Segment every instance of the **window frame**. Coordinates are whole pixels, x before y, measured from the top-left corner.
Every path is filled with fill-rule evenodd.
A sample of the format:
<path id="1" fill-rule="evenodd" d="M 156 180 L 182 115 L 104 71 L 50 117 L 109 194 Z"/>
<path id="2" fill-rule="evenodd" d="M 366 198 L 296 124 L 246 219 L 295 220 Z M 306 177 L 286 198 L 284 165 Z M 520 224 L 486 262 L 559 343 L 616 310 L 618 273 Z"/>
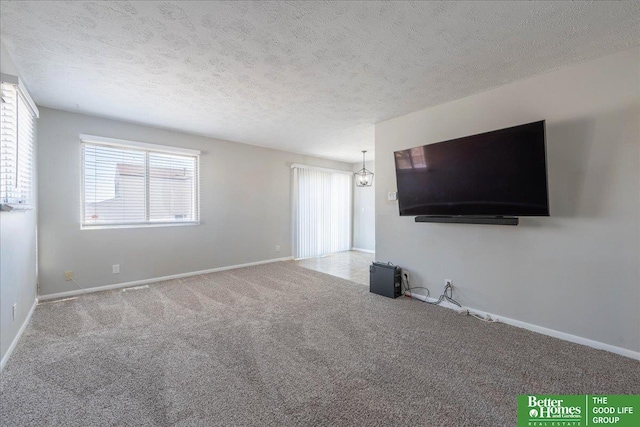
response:
<path id="1" fill-rule="evenodd" d="M 192 149 L 120 139 L 81 134 L 80 139 L 80 226 L 81 230 L 119 229 L 128 228 L 141 228 L 187 226 L 200 225 L 200 159 L 201 151 Z M 145 217 L 147 218 L 144 222 L 88 224 L 85 223 L 85 158 L 84 149 L 86 145 L 93 146 L 102 146 L 141 151 L 145 153 L 145 169 L 149 170 L 149 153 L 175 155 L 195 158 L 194 188 L 193 197 L 195 219 L 191 221 L 149 221 L 149 176 L 145 173 Z"/>
<path id="2" fill-rule="evenodd" d="M 27 193 L 20 193 L 18 197 L 11 200 L 5 199 L 5 192 L 0 193 L 0 211 L 6 211 L 4 212 L 33 210 L 36 205 L 36 155 L 37 133 L 37 120 L 39 117 L 39 111 L 37 107 L 20 78 L 11 74 L 0 73 L 0 83 L 15 86 L 16 103 L 15 108 L 16 131 L 14 151 L 17 159 L 19 156 L 21 143 L 20 136 L 20 102 L 22 102 L 31 115 L 32 130 L 32 136 L 29 148 L 30 152 L 29 177 L 30 187 Z M 20 161 L 16 161 L 14 170 L 16 177 L 16 184 L 19 184 L 22 170 Z"/>

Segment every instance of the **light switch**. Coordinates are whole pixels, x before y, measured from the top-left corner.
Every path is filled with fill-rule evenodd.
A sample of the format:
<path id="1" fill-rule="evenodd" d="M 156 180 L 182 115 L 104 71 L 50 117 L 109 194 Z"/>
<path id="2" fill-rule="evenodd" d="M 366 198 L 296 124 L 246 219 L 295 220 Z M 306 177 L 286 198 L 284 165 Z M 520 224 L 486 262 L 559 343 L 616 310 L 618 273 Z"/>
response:
<path id="1" fill-rule="evenodd" d="M 393 192 L 388 192 L 388 200 L 391 201 L 396 201 L 397 199 L 397 192 L 395 191 L 391 191 Z"/>

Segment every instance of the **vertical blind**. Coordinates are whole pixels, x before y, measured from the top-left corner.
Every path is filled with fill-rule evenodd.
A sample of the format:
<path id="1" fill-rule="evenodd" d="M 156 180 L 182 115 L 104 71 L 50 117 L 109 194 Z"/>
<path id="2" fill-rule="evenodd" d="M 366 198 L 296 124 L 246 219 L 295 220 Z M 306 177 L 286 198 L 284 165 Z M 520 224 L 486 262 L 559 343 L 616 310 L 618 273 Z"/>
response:
<path id="1" fill-rule="evenodd" d="M 29 206 L 33 204 L 33 168 L 35 133 L 35 117 L 29 105 L 23 97 L 17 85 L 3 81 L 0 86 L 2 100 L 0 110 L 0 203 L 15 208 L 19 206 Z"/>
<path id="2" fill-rule="evenodd" d="M 114 146 L 83 142 L 83 203 L 82 226 L 129 225 L 191 223 L 198 222 L 198 155 L 165 153 L 138 147 Z"/>
<path id="3" fill-rule="evenodd" d="M 295 205 L 296 227 L 295 234 L 296 258 L 308 258 L 351 249 L 351 191 L 352 187 L 351 174 L 337 173 L 305 168 L 294 168 L 294 177 L 296 188 L 296 200 Z"/>

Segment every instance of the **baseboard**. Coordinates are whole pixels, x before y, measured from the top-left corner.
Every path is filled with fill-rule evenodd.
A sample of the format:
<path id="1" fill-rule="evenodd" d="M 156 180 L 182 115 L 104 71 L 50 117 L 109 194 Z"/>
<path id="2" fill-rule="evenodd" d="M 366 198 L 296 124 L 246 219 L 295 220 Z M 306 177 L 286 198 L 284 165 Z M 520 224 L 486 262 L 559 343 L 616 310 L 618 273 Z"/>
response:
<path id="1" fill-rule="evenodd" d="M 22 325 L 18 331 L 7 351 L 4 356 L 0 362 L 0 371 L 2 371 L 10 357 L 31 319 L 33 313 L 39 301 L 38 297 L 36 298 L 31 308 Z"/>
<path id="2" fill-rule="evenodd" d="M 356 251 L 367 253 L 371 253 L 373 254 L 376 252 L 373 250 L 366 249 L 353 247 L 352 246 L 351 250 Z"/>
<path id="3" fill-rule="evenodd" d="M 43 301 L 80 295 L 87 293 L 91 293 L 141 285 L 174 279 L 182 278 L 211 273 L 228 270 L 271 263 L 292 260 L 292 257 L 279 258 L 228 266 L 198 271 L 183 273 L 172 275 L 134 281 L 103 286 L 86 288 L 84 293 L 81 289 L 71 291 L 42 295 L 39 296 L 39 300 Z"/>
<path id="4" fill-rule="evenodd" d="M 485 316 L 489 316 L 497 321 L 513 326 L 525 329 L 567 341 L 614 353 L 640 361 L 640 353 L 632 350 L 619 347 L 563 332 L 540 326 L 479 310 L 463 306 L 462 309 Z M 415 293 L 411 293 L 411 297 L 424 301 L 436 302 L 437 299 Z M 461 308 L 445 301 L 439 306 L 455 310 L 461 310 Z"/>

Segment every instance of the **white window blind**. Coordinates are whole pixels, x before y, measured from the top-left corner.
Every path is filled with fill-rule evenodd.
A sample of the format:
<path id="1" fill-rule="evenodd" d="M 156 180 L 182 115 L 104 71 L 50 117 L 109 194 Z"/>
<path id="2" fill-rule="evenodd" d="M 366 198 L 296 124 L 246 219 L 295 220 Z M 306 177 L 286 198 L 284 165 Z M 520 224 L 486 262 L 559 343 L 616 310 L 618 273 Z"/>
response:
<path id="1" fill-rule="evenodd" d="M 336 173 L 315 169 L 300 167 L 293 170 L 296 189 L 296 200 L 294 208 L 296 219 L 296 235 L 295 239 L 296 253 L 296 258 L 309 258 L 350 249 L 351 237 L 351 200 L 352 178 L 351 173 Z"/>
<path id="2" fill-rule="evenodd" d="M 197 223 L 199 219 L 198 192 L 198 167 L 199 155 L 191 150 L 187 153 L 180 154 L 180 149 L 165 147 L 169 152 L 162 152 L 148 147 L 161 147 L 140 143 L 133 143 L 129 146 L 120 142 L 115 144 L 82 141 L 83 170 L 83 201 L 82 226 L 88 228 L 99 226 L 125 226 Z"/>
<path id="3" fill-rule="evenodd" d="M 35 120 L 37 113 L 35 106 L 17 78 L 13 76 L 2 75 L 2 79 L 0 87 L 1 92 L 0 121 L 0 202 L 2 210 L 28 209 L 33 207 L 33 170 L 35 134 Z"/>

